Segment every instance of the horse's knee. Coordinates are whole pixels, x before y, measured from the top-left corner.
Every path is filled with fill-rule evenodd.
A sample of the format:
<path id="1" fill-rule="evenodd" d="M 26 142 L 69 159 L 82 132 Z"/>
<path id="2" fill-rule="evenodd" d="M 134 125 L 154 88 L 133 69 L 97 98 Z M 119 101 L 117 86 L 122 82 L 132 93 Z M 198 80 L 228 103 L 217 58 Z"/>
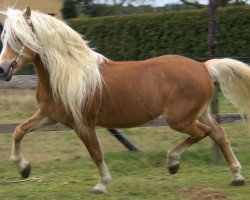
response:
<path id="1" fill-rule="evenodd" d="M 16 142 L 20 142 L 24 136 L 25 135 L 25 131 L 23 129 L 21 125 L 18 125 L 15 129 L 13 136 L 13 140 Z"/>

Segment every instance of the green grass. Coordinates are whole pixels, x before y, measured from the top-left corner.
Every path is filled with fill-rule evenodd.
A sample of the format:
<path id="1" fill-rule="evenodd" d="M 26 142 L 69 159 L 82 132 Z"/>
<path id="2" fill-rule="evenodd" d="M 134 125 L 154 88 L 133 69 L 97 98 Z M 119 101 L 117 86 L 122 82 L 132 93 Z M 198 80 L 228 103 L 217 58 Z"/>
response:
<path id="1" fill-rule="evenodd" d="M 90 191 L 97 182 L 98 178 L 98 173 L 96 168 L 82 144 L 73 131 L 49 132 L 36 132 L 28 134 L 23 141 L 22 150 L 25 158 L 31 162 L 32 168 L 31 181 L 20 182 L 20 177 L 14 165 L 8 160 L 11 149 L 12 138 L 11 134 L 0 134 L 0 199 L 6 200 L 25 199 L 70 199 L 133 200 L 160 200 L 164 199 L 171 200 L 189 200 L 188 196 L 179 196 L 178 191 L 186 187 L 192 187 L 213 188 L 220 191 L 229 198 L 235 200 L 249 200 L 250 183 L 240 187 L 235 187 L 229 186 L 231 175 L 225 162 L 218 165 L 213 164 L 213 157 L 212 142 L 207 138 L 189 148 L 183 155 L 181 162 L 181 170 L 175 175 L 169 175 L 165 166 L 166 151 L 184 140 L 188 136 L 173 131 L 168 127 L 151 127 L 147 128 L 137 128 L 120 130 L 142 151 L 138 153 L 128 151 L 112 136 L 104 129 L 97 130 L 105 155 L 105 159 L 110 170 L 113 178 L 108 188 L 109 193 L 103 196 L 91 196 Z M 250 177 L 250 158 L 249 154 L 250 144 L 250 139 L 246 127 L 242 124 L 224 124 L 223 126 L 227 132 L 235 153 L 243 167 L 243 174 L 249 181 Z M 34 109 L 33 107 L 25 112 L 20 108 L 1 112 L 0 115 L 1 122 L 20 122 L 27 118 Z M 220 96 L 220 111 L 224 113 L 227 112 L 235 112 L 234 108 L 225 99 Z"/>
<path id="2" fill-rule="evenodd" d="M 77 138 L 71 131 L 65 132 L 55 132 L 33 133 L 26 137 L 23 147 L 24 154 L 29 161 L 30 159 L 33 169 L 31 178 L 39 178 L 33 182 L 28 181 L 24 182 L 13 183 L 13 181 L 19 181 L 20 177 L 14 165 L 7 160 L 10 152 L 10 134 L 4 134 L 0 135 L 0 141 L 7 149 L 2 148 L 1 151 L 5 152 L 0 161 L 0 199 L 107 199 L 111 200 L 136 199 L 152 199 L 156 200 L 167 199 L 171 200 L 188 199 L 177 194 L 180 189 L 186 187 L 212 187 L 222 192 L 228 197 L 235 200 L 247 200 L 249 197 L 250 184 L 240 187 L 235 187 L 229 186 L 231 175 L 225 163 L 218 165 L 213 164 L 213 151 L 211 148 L 211 142 L 208 138 L 195 145 L 185 152 L 181 160 L 181 170 L 175 175 L 169 175 L 165 164 L 166 150 L 172 147 L 181 141 L 185 136 L 172 131 L 168 128 L 162 127 L 154 127 L 152 128 L 144 128 L 126 129 L 124 131 L 128 138 L 141 148 L 142 152 L 137 153 L 133 152 L 128 152 L 103 129 L 98 129 L 98 134 L 105 150 L 105 159 L 113 177 L 113 179 L 109 186 L 109 194 L 102 196 L 92 196 L 90 192 L 92 188 L 96 183 L 98 179 L 98 173 L 88 154 Z M 232 144 L 233 148 L 238 158 L 244 167 L 243 173 L 249 180 L 250 174 L 250 161 L 249 152 L 250 142 L 248 134 L 242 131 L 245 126 L 238 124 L 229 125 L 224 125 Z M 152 141 L 152 145 L 149 148 L 150 141 Z M 158 141 L 156 144 L 154 140 Z"/>
<path id="3" fill-rule="evenodd" d="M 7 162 L 1 164 L 0 177 L 0 199 L 108 199 L 112 200 L 123 199 L 167 199 L 172 200 L 182 199 L 177 195 L 177 191 L 184 187 L 191 186 L 213 187 L 221 191 L 230 198 L 237 200 L 248 199 L 250 186 L 248 185 L 240 187 L 232 187 L 228 185 L 230 177 L 228 171 L 224 165 L 217 166 L 208 161 L 212 155 L 210 150 L 204 150 L 200 153 L 196 151 L 187 152 L 183 157 L 180 173 L 171 176 L 167 173 L 165 165 L 165 152 L 160 151 L 156 151 L 148 153 L 138 153 L 126 152 L 110 153 L 106 154 L 106 160 L 114 178 L 109 186 L 109 193 L 101 197 L 93 197 L 89 192 L 97 181 L 97 171 L 89 158 L 59 161 L 45 161 L 41 163 L 33 165 L 33 169 L 32 176 L 41 178 L 34 182 L 14 183 L 10 182 L 19 179 L 14 166 Z M 244 175 L 250 177 L 250 169 L 249 167 L 244 171 Z M 249 163 L 249 157 L 248 161 L 244 160 L 244 164 Z M 247 157 L 240 154 L 240 157 Z"/>

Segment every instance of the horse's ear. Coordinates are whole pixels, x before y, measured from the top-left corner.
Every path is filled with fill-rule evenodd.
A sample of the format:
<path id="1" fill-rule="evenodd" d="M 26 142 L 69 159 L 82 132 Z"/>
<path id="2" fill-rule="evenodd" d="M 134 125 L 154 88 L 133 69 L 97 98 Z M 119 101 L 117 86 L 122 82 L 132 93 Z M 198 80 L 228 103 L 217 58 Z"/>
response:
<path id="1" fill-rule="evenodd" d="M 23 15 L 26 19 L 30 19 L 31 14 L 31 10 L 29 6 L 28 6 L 26 10 L 24 11 Z"/>

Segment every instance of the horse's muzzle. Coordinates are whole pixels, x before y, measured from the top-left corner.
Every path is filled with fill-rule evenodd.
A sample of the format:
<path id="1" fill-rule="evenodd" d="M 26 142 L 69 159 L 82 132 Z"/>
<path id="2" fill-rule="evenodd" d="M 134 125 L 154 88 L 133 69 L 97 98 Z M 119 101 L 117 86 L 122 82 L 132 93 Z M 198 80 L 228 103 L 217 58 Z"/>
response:
<path id="1" fill-rule="evenodd" d="M 1 79 L 8 82 L 9 81 L 12 79 L 13 73 L 12 60 L 11 62 L 7 61 L 3 62 L 1 62 L 0 65 L 0 79 Z"/>

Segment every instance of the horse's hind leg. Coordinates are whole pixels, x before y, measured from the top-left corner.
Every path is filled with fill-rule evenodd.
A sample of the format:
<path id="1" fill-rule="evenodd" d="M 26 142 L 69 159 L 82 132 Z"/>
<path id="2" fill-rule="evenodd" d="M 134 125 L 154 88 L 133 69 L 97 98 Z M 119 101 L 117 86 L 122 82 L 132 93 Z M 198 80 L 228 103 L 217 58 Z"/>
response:
<path id="1" fill-rule="evenodd" d="M 30 119 L 23 123 L 17 126 L 13 135 L 13 142 L 12 151 L 10 159 L 16 164 L 23 178 L 25 178 L 29 177 L 31 169 L 29 162 L 25 160 L 21 153 L 21 142 L 26 133 L 39 129 L 47 125 L 48 125 L 56 123 L 50 118 L 39 111 L 37 111 Z"/>
<path id="2" fill-rule="evenodd" d="M 200 120 L 204 123 L 211 127 L 212 132 L 211 133 L 209 136 L 219 147 L 221 150 L 227 162 L 232 173 L 232 180 L 231 185 L 235 185 L 236 186 L 240 185 L 244 185 L 244 178 L 241 174 L 241 169 L 242 169 L 241 165 L 237 159 L 232 149 L 229 141 L 225 132 L 221 126 L 206 112 L 202 116 Z"/>
<path id="3" fill-rule="evenodd" d="M 184 128 L 185 126 L 181 127 L 183 126 L 178 125 L 178 127 L 176 126 L 172 126 L 171 128 L 180 132 L 186 133 L 190 135 L 188 138 L 181 143 L 176 146 L 168 151 L 167 161 L 168 169 L 171 174 L 176 174 L 179 168 L 180 158 L 183 152 L 190 146 L 196 143 L 201 140 L 205 137 L 210 133 L 210 129 L 205 125 L 199 122 L 200 121 L 196 121 L 188 128 Z"/>
<path id="4" fill-rule="evenodd" d="M 103 155 L 100 144 L 96 135 L 95 128 L 93 127 L 85 127 L 85 128 L 84 132 L 82 132 L 76 131 L 76 132 L 78 136 L 82 141 L 85 145 L 88 151 L 97 167 L 99 171 L 100 176 L 100 180 L 99 181 L 93 189 L 92 192 L 94 194 L 100 194 L 107 193 L 106 187 L 107 185 L 111 180 L 111 176 L 104 160 Z"/>

